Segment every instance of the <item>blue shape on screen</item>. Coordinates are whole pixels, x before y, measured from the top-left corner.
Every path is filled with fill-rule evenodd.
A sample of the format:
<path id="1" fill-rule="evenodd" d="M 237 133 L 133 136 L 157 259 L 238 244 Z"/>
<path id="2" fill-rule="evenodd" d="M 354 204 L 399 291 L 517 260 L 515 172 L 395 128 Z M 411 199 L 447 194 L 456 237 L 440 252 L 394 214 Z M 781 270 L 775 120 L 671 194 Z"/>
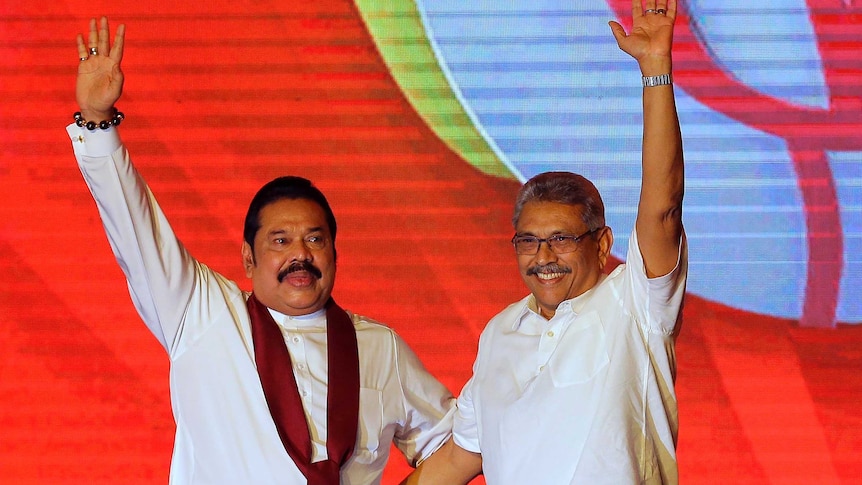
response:
<path id="1" fill-rule="evenodd" d="M 724 0 L 720 2 L 705 0 L 686 0 L 686 9 L 691 18 L 692 30 L 709 49 L 717 63 L 743 83 L 767 95 L 799 105 L 827 109 L 829 105 L 828 91 L 823 73 L 814 30 L 810 20 L 810 13 L 805 0 L 771 0 L 767 1 L 735 0 Z"/>
<path id="2" fill-rule="evenodd" d="M 844 262 L 839 297 L 839 305 L 836 317 L 838 321 L 850 322 L 859 320 L 862 313 L 862 257 L 862 152 L 833 152 L 828 154 L 831 168 L 835 179 L 838 198 L 842 202 L 840 207 L 841 221 L 844 234 Z"/>
<path id="3" fill-rule="evenodd" d="M 635 61 L 618 49 L 606 21 L 616 17 L 605 3 L 521 0 L 509 1 L 426 0 L 418 2 L 432 44 L 456 94 L 494 148 L 521 181 L 546 170 L 572 170 L 593 179 L 605 198 L 608 223 L 615 231 L 614 255 L 622 259 L 634 221 L 640 182 L 641 108 L 640 72 Z M 686 162 L 686 195 L 684 215 L 691 255 L 689 291 L 742 310 L 789 318 L 800 318 L 805 295 L 808 253 L 803 202 L 785 140 L 749 127 L 707 107 L 677 88 L 677 98 L 684 138 Z M 806 8 L 803 1 L 759 2 L 770 6 L 754 9 L 740 0 L 705 7 L 707 2 L 689 2 L 694 27 L 722 66 L 743 83 L 770 96 L 799 105 L 822 108 L 829 102 Z M 837 319 L 850 323 L 862 321 L 862 308 L 851 293 L 862 286 L 860 271 L 860 193 L 859 154 L 830 154 L 834 174 L 856 182 L 837 181 L 845 238 L 845 261 Z M 761 48 L 780 61 L 776 65 L 758 57 Z M 726 4 L 736 22 L 723 18 Z M 756 13 L 768 13 L 767 18 L 757 18 Z"/>

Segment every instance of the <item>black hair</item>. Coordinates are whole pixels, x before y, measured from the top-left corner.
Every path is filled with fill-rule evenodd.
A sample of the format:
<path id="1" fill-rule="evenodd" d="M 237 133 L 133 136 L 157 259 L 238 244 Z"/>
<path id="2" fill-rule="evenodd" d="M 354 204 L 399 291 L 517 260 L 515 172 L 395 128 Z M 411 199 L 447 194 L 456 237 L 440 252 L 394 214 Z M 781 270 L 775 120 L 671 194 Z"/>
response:
<path id="1" fill-rule="evenodd" d="M 335 217 L 326 198 L 320 190 L 312 184 L 310 180 L 296 176 L 283 176 L 275 179 L 262 186 L 252 200 L 249 206 L 244 225 L 244 240 L 251 246 L 253 254 L 255 237 L 260 228 L 260 211 L 268 205 L 283 199 L 289 199 L 293 200 L 300 199 L 309 200 L 319 205 L 323 209 L 332 240 L 333 250 L 335 252 L 335 243 L 337 228 Z"/>

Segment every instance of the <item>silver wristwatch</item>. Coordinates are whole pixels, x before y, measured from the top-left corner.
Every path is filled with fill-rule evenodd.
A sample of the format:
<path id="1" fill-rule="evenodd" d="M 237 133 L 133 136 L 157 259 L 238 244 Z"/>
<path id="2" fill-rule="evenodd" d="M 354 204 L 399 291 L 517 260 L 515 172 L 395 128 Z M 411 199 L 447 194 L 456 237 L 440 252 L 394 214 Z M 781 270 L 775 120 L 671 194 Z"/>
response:
<path id="1" fill-rule="evenodd" d="M 663 85 L 668 85 L 672 84 L 672 75 L 669 73 L 655 76 L 642 76 L 642 82 L 644 87 L 651 87 Z"/>

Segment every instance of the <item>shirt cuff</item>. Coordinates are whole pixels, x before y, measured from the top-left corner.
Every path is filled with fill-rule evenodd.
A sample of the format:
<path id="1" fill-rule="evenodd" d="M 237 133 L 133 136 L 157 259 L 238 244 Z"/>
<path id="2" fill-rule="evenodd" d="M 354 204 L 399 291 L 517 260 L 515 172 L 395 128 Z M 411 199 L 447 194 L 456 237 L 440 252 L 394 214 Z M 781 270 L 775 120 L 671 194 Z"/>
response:
<path id="1" fill-rule="evenodd" d="M 99 157 L 110 156 L 122 145 L 116 127 L 112 126 L 105 130 L 100 129 L 90 130 L 72 123 L 65 128 L 71 140 L 76 156 Z"/>
<path id="2" fill-rule="evenodd" d="M 456 445 L 467 451 L 474 453 L 482 453 L 479 445 L 478 440 L 470 439 L 465 436 L 458 433 L 453 432 L 453 439 Z"/>
<path id="3" fill-rule="evenodd" d="M 481 453 L 479 439 L 478 426 L 472 406 L 472 401 L 466 398 L 471 394 L 466 389 L 472 382 L 472 378 L 465 387 L 458 399 L 458 406 L 455 414 L 452 432 L 453 439 L 456 445 L 468 451 L 475 453 Z"/>

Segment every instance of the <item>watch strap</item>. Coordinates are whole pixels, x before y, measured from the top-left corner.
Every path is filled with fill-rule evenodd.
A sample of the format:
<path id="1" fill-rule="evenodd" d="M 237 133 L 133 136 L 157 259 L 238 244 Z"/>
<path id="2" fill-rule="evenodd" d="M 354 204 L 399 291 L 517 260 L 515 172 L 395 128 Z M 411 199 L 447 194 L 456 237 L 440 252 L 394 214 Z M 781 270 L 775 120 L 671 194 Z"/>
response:
<path id="1" fill-rule="evenodd" d="M 651 87 L 663 85 L 668 85 L 672 84 L 672 76 L 670 73 L 653 76 L 642 76 L 642 82 L 644 87 Z"/>

